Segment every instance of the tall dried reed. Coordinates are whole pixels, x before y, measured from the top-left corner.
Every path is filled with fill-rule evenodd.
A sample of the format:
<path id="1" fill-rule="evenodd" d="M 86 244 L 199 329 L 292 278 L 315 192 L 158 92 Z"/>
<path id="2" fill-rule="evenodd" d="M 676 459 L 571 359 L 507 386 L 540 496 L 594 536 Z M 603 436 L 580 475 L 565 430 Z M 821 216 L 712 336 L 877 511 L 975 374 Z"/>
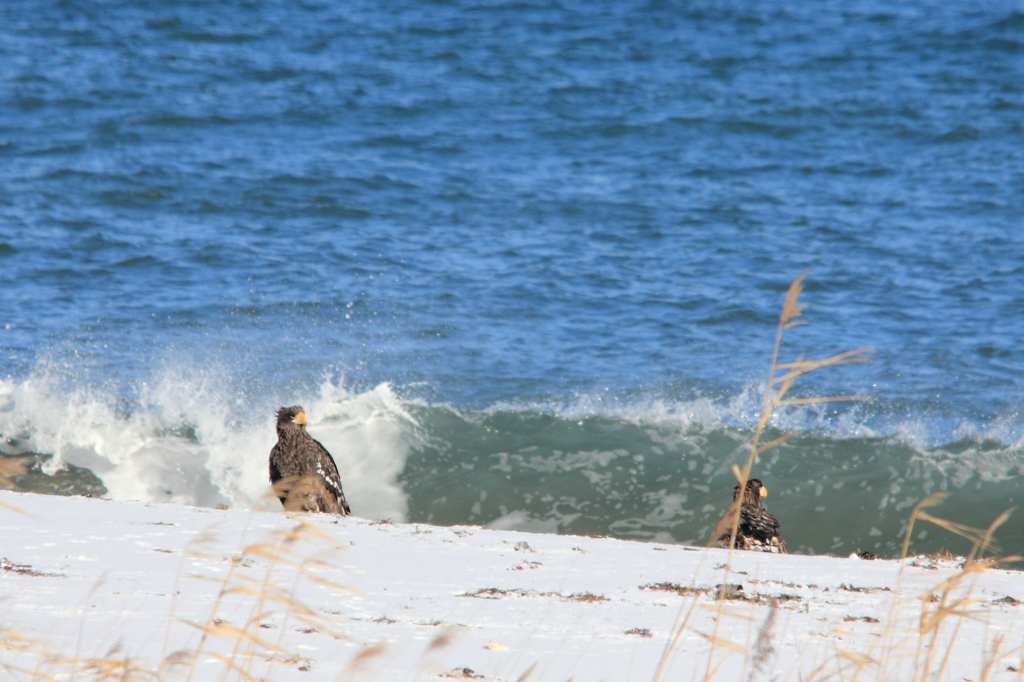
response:
<path id="1" fill-rule="evenodd" d="M 822 359 L 805 359 L 801 356 L 790 362 L 778 362 L 784 331 L 806 323 L 799 319 L 806 306 L 798 301 L 806 271 L 792 281 L 788 289 L 777 325 L 767 380 L 763 391 L 759 416 L 753 430 L 748 456 L 742 468 L 734 464 L 731 469 L 741 489 L 745 486 L 750 477 L 750 473 L 759 456 L 793 437 L 794 433 L 787 433 L 762 445 L 761 438 L 774 413 L 781 407 L 843 401 L 865 400 L 868 396 L 856 395 L 812 396 L 795 398 L 787 397 L 796 382 L 802 376 L 821 368 L 866 361 L 865 355 L 872 349 L 864 347 L 839 353 Z M 718 539 L 727 533 L 731 534 L 730 549 L 735 548 L 735 540 L 740 518 L 741 496 L 729 506 L 709 540 L 709 546 L 717 543 Z"/>
<path id="2" fill-rule="evenodd" d="M 848 395 L 789 397 L 790 391 L 800 377 L 822 368 L 866 361 L 865 355 L 871 350 L 865 347 L 847 351 L 819 359 L 804 359 L 802 355 L 790 362 L 778 362 L 784 332 L 805 323 L 800 317 L 806 306 L 799 301 L 806 270 L 792 281 L 787 291 L 778 321 L 758 418 L 753 430 L 748 456 L 742 468 L 733 463 L 731 469 L 741 490 L 745 487 L 753 467 L 760 455 L 790 439 L 795 434 L 787 433 L 765 444 L 761 442 L 764 431 L 776 410 L 788 406 L 817 404 L 838 401 L 864 400 L 868 396 Z M 717 544 L 718 539 L 728 534 L 730 555 L 724 569 L 723 584 L 728 582 L 739 522 L 742 496 L 738 494 L 716 526 L 709 541 L 709 546 Z M 720 645 L 719 628 L 726 603 L 724 590 L 718 596 L 718 614 L 713 631 L 708 637 L 712 645 L 705 671 L 705 679 L 712 679 L 715 647 Z"/>

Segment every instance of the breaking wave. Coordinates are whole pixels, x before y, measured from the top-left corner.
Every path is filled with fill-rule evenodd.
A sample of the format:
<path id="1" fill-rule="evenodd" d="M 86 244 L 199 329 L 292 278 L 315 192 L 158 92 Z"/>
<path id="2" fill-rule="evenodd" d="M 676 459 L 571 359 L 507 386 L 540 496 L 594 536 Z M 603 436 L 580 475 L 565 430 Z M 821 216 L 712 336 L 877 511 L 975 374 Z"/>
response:
<path id="1" fill-rule="evenodd" d="M 387 383 L 359 392 L 330 379 L 309 390 L 254 399 L 229 390 L 230 381 L 169 372 L 138 388 L 131 400 L 95 389 L 69 389 L 43 373 L 22 382 L 0 381 L 0 428 L 5 456 L 34 455 L 34 469 L 17 482 L 23 489 L 56 494 L 88 494 L 124 500 L 251 509 L 276 509 L 276 501 L 267 497 L 267 455 L 275 440 L 272 416 L 279 405 L 302 403 L 308 411 L 310 432 L 335 455 L 353 511 L 360 516 L 446 525 L 473 524 L 526 531 L 610 536 L 704 545 L 734 485 L 729 466 L 745 459 L 752 433 L 746 425 L 757 401 L 747 392 L 727 401 L 709 399 L 612 401 L 587 396 L 562 404 L 503 404 L 479 412 L 407 398 Z M 806 410 L 781 415 L 773 429 L 795 429 L 799 435 L 764 455 L 755 470 L 771 492 L 766 504 L 779 518 L 792 552 L 846 554 L 859 549 L 892 556 L 899 548 L 911 508 L 927 494 L 941 489 L 954 493 L 937 514 L 969 525 L 986 526 L 1000 513 L 1020 501 L 1024 446 L 1012 429 L 961 427 L 938 441 L 925 420 L 905 419 L 884 430 L 868 427 L 869 419 L 856 409 L 829 415 Z M 944 547 L 965 552 L 964 541 L 936 528 L 916 527 L 913 547 L 924 552 Z M 1024 531 L 1008 528 L 997 535 L 1004 551 L 1024 552 Z"/>

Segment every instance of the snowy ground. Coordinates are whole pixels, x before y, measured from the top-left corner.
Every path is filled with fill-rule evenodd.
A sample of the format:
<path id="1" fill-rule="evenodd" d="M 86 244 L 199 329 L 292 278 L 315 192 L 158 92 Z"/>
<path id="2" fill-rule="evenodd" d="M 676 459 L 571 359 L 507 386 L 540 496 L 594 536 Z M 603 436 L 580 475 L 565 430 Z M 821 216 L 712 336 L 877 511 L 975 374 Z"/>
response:
<path id="1" fill-rule="evenodd" d="M 957 562 L 922 558 L 900 562 L 735 552 L 727 572 L 728 551 L 597 538 L 517 533 L 474 527 L 440 527 L 372 522 L 365 519 L 224 510 L 0 492 L 0 613 L 0 679 L 123 679 L 127 679 L 412 680 L 478 679 L 483 680 L 795 680 L 1022 680 L 1024 632 L 1024 581 L 1018 571 L 962 571 Z M 728 599 L 715 599 L 721 584 Z"/>

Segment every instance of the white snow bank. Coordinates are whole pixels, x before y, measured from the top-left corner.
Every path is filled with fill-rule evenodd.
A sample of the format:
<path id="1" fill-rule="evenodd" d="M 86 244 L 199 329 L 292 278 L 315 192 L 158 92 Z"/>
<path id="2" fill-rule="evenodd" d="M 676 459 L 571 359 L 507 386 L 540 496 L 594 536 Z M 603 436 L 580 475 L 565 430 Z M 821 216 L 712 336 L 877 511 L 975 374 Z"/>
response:
<path id="1" fill-rule="evenodd" d="M 729 572 L 725 550 L 459 527 L 389 524 L 353 518 L 249 512 L 0 492 L 0 611 L 0 670 L 16 679 L 87 679 L 98 671 L 157 673 L 159 679 L 220 679 L 319 680 L 627 680 L 1022 679 L 1024 583 L 1019 572 L 994 569 L 965 573 L 953 561 L 916 560 L 901 569 L 899 562 L 735 552 Z M 716 586 L 724 584 L 731 599 L 716 601 Z"/>

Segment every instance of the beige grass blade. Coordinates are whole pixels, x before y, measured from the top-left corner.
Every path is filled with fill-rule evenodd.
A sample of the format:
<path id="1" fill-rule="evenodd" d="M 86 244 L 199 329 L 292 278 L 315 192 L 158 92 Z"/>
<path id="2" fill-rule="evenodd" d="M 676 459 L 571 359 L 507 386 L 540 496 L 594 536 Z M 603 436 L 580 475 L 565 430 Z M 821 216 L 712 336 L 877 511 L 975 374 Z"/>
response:
<path id="1" fill-rule="evenodd" d="M 802 282 L 808 273 L 807 269 L 793 280 L 787 292 L 780 318 L 780 325 L 786 329 L 802 312 L 807 307 L 797 301 L 801 292 L 802 294 Z"/>
<path id="2" fill-rule="evenodd" d="M 247 671 L 230 657 L 215 653 L 207 654 L 213 659 L 219 661 L 240 675 L 242 679 L 249 680 L 253 682 L 262 682 L 262 679 L 253 675 Z"/>
<path id="3" fill-rule="evenodd" d="M 870 396 L 862 395 L 850 395 L 846 396 L 837 396 L 815 397 L 781 400 L 775 404 L 781 406 L 816 404 L 828 402 L 853 401 L 865 401 L 870 400 Z"/>
<path id="4" fill-rule="evenodd" d="M 873 349 L 865 347 L 842 353 L 827 358 L 812 360 L 798 360 L 793 362 L 776 364 L 775 370 L 787 369 L 791 371 L 772 377 L 771 385 L 782 384 L 776 395 L 778 399 L 787 392 L 794 381 L 799 377 L 821 368 L 842 365 L 868 362 L 870 358 L 862 357 Z"/>
<path id="5" fill-rule="evenodd" d="M 827 358 L 806 360 L 800 359 L 796 361 L 777 363 L 775 369 L 787 369 L 798 370 L 805 373 L 821 367 L 847 364 L 868 362 L 870 358 L 862 357 L 872 351 L 872 347 L 860 347 L 831 356 Z M 783 378 L 779 377 L 772 381 L 777 384 Z"/>
<path id="6" fill-rule="evenodd" d="M 842 657 L 848 660 L 860 669 L 869 665 L 877 665 L 877 662 L 868 656 L 854 652 L 845 650 L 837 650 L 837 653 Z"/>
<path id="7" fill-rule="evenodd" d="M 757 453 L 758 455 L 789 440 L 795 436 L 795 433 L 790 432 L 783 435 L 758 448 Z"/>
<path id="8" fill-rule="evenodd" d="M 991 545 L 996 553 L 999 553 L 992 539 L 993 533 L 1009 519 L 1017 507 L 1013 507 L 1003 512 L 999 517 L 997 517 L 985 532 L 981 543 L 973 549 L 967 559 L 967 563 L 972 563 L 975 555 L 975 550 L 979 559 Z"/>
<path id="9" fill-rule="evenodd" d="M 737 500 L 732 502 L 717 524 L 708 543 L 709 547 L 716 546 L 719 539 L 729 533 L 732 540 L 730 546 L 735 543 L 736 529 L 739 523 L 741 500 Z"/>
<path id="10" fill-rule="evenodd" d="M 15 505 L 10 503 L 4 502 L 0 502 L 0 506 L 8 509 L 24 516 L 31 519 L 38 519 L 38 517 L 28 512 L 21 509 Z"/>
<path id="11" fill-rule="evenodd" d="M 925 512 L 921 511 L 917 513 L 917 518 L 931 523 L 968 540 L 977 548 L 985 544 L 996 552 L 1000 551 L 999 547 L 995 542 L 991 540 L 990 533 L 985 530 L 935 517 Z"/>
<path id="12" fill-rule="evenodd" d="M 517 678 L 516 682 L 525 682 L 529 678 L 536 668 L 539 663 L 535 662 L 529 666 L 519 678 Z"/>
<path id="13" fill-rule="evenodd" d="M 936 492 L 927 496 L 915 505 L 910 517 L 900 556 L 901 560 L 906 558 L 910 540 L 912 534 L 914 523 L 923 509 L 930 508 L 939 505 L 952 494 L 948 492 Z"/>
<path id="14" fill-rule="evenodd" d="M 27 470 L 31 458 L 27 457 L 0 457 L 0 487 L 7 488 L 14 488 L 15 486 L 13 479 L 24 474 Z"/>
<path id="15" fill-rule="evenodd" d="M 229 642 L 247 641 L 256 644 L 276 653 L 284 653 L 283 649 L 265 639 L 225 622 L 202 625 L 184 620 L 180 621 L 218 639 Z"/>
<path id="16" fill-rule="evenodd" d="M 745 653 L 745 649 L 739 645 L 731 641 L 712 635 L 696 631 L 697 634 L 705 638 L 715 646 L 719 646 L 741 654 Z"/>

